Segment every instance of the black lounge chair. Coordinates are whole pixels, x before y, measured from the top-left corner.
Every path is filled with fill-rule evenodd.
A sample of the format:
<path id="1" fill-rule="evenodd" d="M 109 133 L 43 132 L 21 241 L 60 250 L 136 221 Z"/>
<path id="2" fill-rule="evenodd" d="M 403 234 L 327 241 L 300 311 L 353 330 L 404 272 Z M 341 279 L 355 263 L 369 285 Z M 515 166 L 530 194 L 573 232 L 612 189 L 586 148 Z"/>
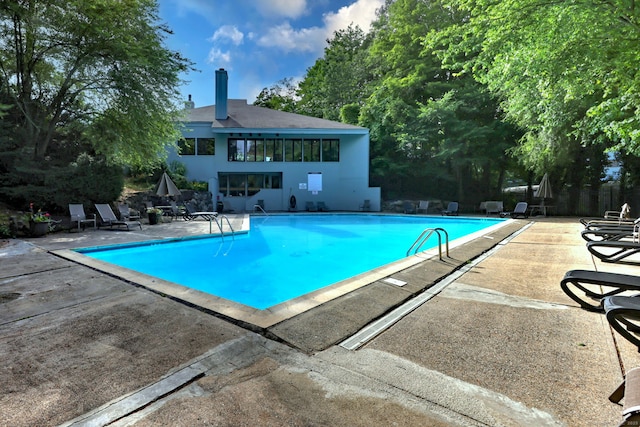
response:
<path id="1" fill-rule="evenodd" d="M 563 291 L 583 308 L 589 311 L 603 311 L 602 300 L 607 297 L 612 296 L 628 291 L 634 291 L 640 293 L 640 276 L 585 270 L 570 270 L 565 275 L 560 284 Z"/>
<path id="2" fill-rule="evenodd" d="M 630 211 L 630 206 L 626 203 L 621 206 L 621 211 L 606 211 L 603 217 L 580 218 L 580 222 L 584 225 L 587 226 L 588 223 L 593 222 L 615 222 L 622 223 L 632 221 L 628 218 Z"/>
<path id="3" fill-rule="evenodd" d="M 325 203 L 322 201 L 318 201 L 317 206 L 318 210 L 322 212 L 328 212 L 329 210 Z"/>
<path id="4" fill-rule="evenodd" d="M 417 211 L 415 206 L 412 202 L 408 201 L 404 201 L 403 204 L 403 212 L 406 214 L 416 214 Z"/>
<path id="5" fill-rule="evenodd" d="M 136 210 L 130 208 L 128 204 L 120 204 L 119 203 L 118 208 L 120 215 L 121 220 L 125 221 L 129 221 L 140 220 L 140 213 Z"/>
<path id="6" fill-rule="evenodd" d="M 607 240 L 611 241 L 627 239 L 633 236 L 634 232 L 634 228 L 622 227 L 615 228 L 586 229 L 581 231 L 581 237 L 588 242 L 595 241 L 603 241 Z"/>
<path id="7" fill-rule="evenodd" d="M 640 350 L 640 298 L 625 296 L 612 296 L 604 299 L 603 304 L 607 319 L 611 327 Z"/>
<path id="8" fill-rule="evenodd" d="M 604 262 L 613 263 L 618 262 L 628 257 L 640 252 L 640 242 L 627 240 L 602 240 L 600 241 L 591 241 L 587 242 L 587 248 L 591 254 L 595 256 Z M 612 249 L 614 252 L 608 252 L 607 249 Z"/>
<path id="9" fill-rule="evenodd" d="M 95 214 L 89 215 L 85 214 L 84 208 L 82 204 L 69 204 L 70 218 L 70 224 L 77 223 L 77 228 L 79 232 L 81 228 L 84 230 L 86 224 L 93 224 L 94 231 L 97 227 L 97 220 Z M 73 227 L 70 227 L 69 230 L 70 232 Z"/>
<path id="10" fill-rule="evenodd" d="M 640 222 L 640 218 L 636 219 L 625 219 L 621 220 L 619 219 L 613 220 L 597 219 L 588 221 L 583 223 L 586 229 L 616 228 L 617 227 L 632 227 Z"/>
<path id="11" fill-rule="evenodd" d="M 501 217 L 505 217 L 509 216 L 514 219 L 519 217 L 528 218 L 527 210 L 528 208 L 528 203 L 526 202 L 518 202 L 512 212 L 501 212 L 500 215 Z"/>
<path id="12" fill-rule="evenodd" d="M 317 212 L 318 210 L 314 202 L 310 201 L 307 201 L 305 207 L 307 211 L 312 212 Z"/>
<path id="13" fill-rule="evenodd" d="M 198 218 L 202 218 L 205 220 L 210 221 L 214 219 L 218 216 L 218 212 L 212 211 L 199 211 L 195 212 L 190 210 L 189 206 L 185 206 L 185 211 L 182 218 L 186 221 L 194 220 Z"/>
<path id="14" fill-rule="evenodd" d="M 441 213 L 444 217 L 444 215 L 449 216 L 457 216 L 458 214 L 459 205 L 458 202 L 450 202 L 448 205 L 447 209 L 442 211 Z"/>
<path id="15" fill-rule="evenodd" d="M 95 204 L 96 209 L 101 219 L 101 225 L 108 225 L 111 229 L 113 226 L 124 227 L 129 231 L 131 227 L 137 226 L 142 229 L 141 223 L 138 221 L 118 220 L 111 207 L 109 204 Z"/>

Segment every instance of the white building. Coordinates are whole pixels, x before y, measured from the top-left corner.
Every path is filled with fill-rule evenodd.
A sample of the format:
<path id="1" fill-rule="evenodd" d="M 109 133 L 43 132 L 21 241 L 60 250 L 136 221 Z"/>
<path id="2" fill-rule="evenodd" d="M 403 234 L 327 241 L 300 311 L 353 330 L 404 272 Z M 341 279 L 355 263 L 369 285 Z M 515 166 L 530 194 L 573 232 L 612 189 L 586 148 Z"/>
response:
<path id="1" fill-rule="evenodd" d="M 227 72 L 222 69 L 216 71 L 216 105 L 196 108 L 188 104 L 183 132 L 184 140 L 179 143 L 181 153 L 170 152 L 168 162 L 176 160 L 186 165 L 188 179 L 208 182 L 214 197 L 228 202 L 236 212 L 251 211 L 255 205 L 262 202 L 266 211 L 282 211 L 291 210 L 292 195 L 295 200 L 295 210 L 305 210 L 308 202 L 323 202 L 331 210 L 358 211 L 368 199 L 372 211 L 380 211 L 380 187 L 369 187 L 369 132 L 367 128 L 249 105 L 246 100 L 227 99 Z"/>

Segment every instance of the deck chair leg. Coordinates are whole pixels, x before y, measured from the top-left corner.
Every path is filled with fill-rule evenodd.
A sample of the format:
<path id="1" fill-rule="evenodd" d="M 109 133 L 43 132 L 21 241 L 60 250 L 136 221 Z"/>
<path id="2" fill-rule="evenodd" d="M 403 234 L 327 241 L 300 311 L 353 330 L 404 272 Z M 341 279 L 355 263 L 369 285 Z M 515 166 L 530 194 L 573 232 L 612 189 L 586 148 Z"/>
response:
<path id="1" fill-rule="evenodd" d="M 619 405 L 621 400 L 624 399 L 623 409 L 622 413 L 623 419 L 619 426 L 635 426 L 639 425 L 640 415 L 640 368 L 635 368 L 628 371 L 623 381 L 609 397 L 610 401 Z"/>
<path id="2" fill-rule="evenodd" d="M 625 380 L 623 380 L 619 385 L 610 395 L 608 399 L 613 403 L 617 404 L 621 406 L 620 402 L 623 398 L 625 393 Z"/>

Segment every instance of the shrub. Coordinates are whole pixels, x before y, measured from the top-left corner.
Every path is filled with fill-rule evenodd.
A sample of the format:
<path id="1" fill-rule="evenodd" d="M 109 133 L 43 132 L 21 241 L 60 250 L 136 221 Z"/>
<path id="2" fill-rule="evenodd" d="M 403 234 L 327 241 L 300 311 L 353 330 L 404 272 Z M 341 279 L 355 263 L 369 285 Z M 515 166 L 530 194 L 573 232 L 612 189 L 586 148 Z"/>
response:
<path id="1" fill-rule="evenodd" d="M 14 237 L 12 232 L 8 224 L 2 223 L 0 223 L 0 238 L 7 238 Z"/>
<path id="2" fill-rule="evenodd" d="M 60 168 L 48 176 L 47 187 L 53 189 L 52 201 L 54 205 L 67 210 L 68 203 L 81 203 L 86 204 L 111 202 L 117 199 L 120 195 L 124 186 L 124 178 L 122 169 L 115 165 L 108 165 L 104 160 L 96 160 L 90 156 L 84 154 L 79 156 L 77 161 L 71 164 L 66 168 Z"/>

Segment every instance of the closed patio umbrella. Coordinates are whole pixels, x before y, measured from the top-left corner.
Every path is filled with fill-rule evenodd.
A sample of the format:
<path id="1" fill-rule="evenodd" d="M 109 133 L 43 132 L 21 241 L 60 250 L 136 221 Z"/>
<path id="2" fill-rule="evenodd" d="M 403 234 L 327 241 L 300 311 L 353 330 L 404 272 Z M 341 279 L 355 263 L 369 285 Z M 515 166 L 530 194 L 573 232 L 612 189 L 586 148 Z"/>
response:
<path id="1" fill-rule="evenodd" d="M 160 196 L 177 196 L 182 195 L 180 191 L 174 183 L 166 172 L 164 172 L 160 180 L 157 185 L 156 190 L 156 194 Z"/>
<path id="2" fill-rule="evenodd" d="M 545 217 L 547 214 L 547 209 L 545 206 L 545 199 L 549 198 L 549 199 L 553 197 L 551 186 L 549 180 L 548 175 L 549 174 L 545 173 L 539 185 L 537 190 L 534 194 L 534 197 L 541 199 L 540 205 L 542 211 Z"/>
<path id="3" fill-rule="evenodd" d="M 550 185 L 549 178 L 547 173 L 545 173 L 541 181 L 537 190 L 533 196 L 537 198 L 541 198 L 544 204 L 544 199 L 553 197 L 552 190 Z"/>

